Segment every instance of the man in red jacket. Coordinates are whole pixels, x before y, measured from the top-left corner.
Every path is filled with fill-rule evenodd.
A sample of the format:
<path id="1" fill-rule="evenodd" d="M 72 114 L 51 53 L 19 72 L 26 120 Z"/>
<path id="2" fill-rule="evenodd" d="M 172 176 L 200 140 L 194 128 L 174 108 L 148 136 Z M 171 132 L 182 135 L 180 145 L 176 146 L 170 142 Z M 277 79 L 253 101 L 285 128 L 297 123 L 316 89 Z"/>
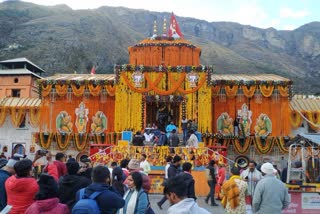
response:
<path id="1" fill-rule="evenodd" d="M 61 178 L 59 177 L 63 176 L 67 174 L 67 168 L 65 163 L 66 159 L 66 158 L 65 154 L 61 153 L 57 153 L 55 157 L 54 165 L 56 165 L 58 172 L 58 177 Z"/>
<path id="2" fill-rule="evenodd" d="M 6 190 L 7 194 L 7 204 L 13 206 L 9 214 L 19 214 L 24 213 L 29 206 L 34 202 L 34 196 L 38 192 L 39 188 L 36 180 L 32 176 L 31 178 L 32 161 L 28 159 L 23 160 L 19 161 L 14 165 L 14 169 L 16 173 L 16 175 L 10 177 L 6 180 L 5 185 Z"/>

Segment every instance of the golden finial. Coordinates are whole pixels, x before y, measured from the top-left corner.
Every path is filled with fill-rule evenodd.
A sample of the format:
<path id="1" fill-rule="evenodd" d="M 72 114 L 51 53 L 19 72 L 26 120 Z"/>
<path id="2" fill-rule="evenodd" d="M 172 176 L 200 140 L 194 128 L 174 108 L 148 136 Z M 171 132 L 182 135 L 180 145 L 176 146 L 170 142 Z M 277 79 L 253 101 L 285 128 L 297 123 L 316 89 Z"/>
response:
<path id="1" fill-rule="evenodd" d="M 154 28 L 153 26 L 154 30 L 153 28 L 153 34 L 156 35 L 157 33 L 157 29 L 156 20 L 154 20 Z"/>
<path id="2" fill-rule="evenodd" d="M 167 35 L 166 22 L 166 18 L 164 18 L 163 29 L 163 36 L 166 36 Z"/>

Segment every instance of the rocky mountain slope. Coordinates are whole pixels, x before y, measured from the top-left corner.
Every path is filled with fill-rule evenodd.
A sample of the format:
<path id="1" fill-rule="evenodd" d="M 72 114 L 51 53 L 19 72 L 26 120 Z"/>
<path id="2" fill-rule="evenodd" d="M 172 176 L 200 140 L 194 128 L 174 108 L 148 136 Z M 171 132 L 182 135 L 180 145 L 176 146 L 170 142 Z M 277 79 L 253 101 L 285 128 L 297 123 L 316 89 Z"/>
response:
<path id="1" fill-rule="evenodd" d="M 26 57 L 48 71 L 47 76 L 56 73 L 88 73 L 93 64 L 98 65 L 97 73 L 113 73 L 112 67 L 116 63 L 120 64 L 128 62 L 128 56 L 127 47 L 151 35 L 153 30 L 153 21 L 158 20 L 158 34 L 162 33 L 163 16 L 170 20 L 170 13 L 162 13 L 143 10 L 137 10 L 120 7 L 103 7 L 92 10 L 73 10 L 64 4 L 51 7 L 41 6 L 29 3 L 16 1 L 0 3 L 0 60 L 19 57 Z M 296 92 L 301 93 L 316 94 L 320 93 L 320 22 L 309 23 L 292 31 L 278 31 L 272 28 L 264 29 L 228 22 L 209 22 L 192 18 L 182 17 L 177 17 L 181 29 L 187 40 L 202 48 L 201 64 L 210 64 L 214 65 L 216 73 L 275 73 L 289 78 L 294 81 Z"/>

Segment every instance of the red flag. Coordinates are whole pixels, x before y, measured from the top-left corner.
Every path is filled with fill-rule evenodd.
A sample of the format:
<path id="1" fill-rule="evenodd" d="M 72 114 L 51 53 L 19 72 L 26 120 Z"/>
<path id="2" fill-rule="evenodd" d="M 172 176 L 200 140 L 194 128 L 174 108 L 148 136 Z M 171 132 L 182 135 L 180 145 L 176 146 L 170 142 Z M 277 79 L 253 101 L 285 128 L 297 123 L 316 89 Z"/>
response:
<path id="1" fill-rule="evenodd" d="M 93 66 L 90 73 L 92 75 L 96 74 L 96 71 L 95 66 Z"/>
<path id="2" fill-rule="evenodd" d="M 176 19 L 175 15 L 172 13 L 170 21 L 170 26 L 168 32 L 168 36 L 171 37 L 175 37 L 180 36 L 178 37 L 183 38 L 183 35 L 180 29 Z"/>

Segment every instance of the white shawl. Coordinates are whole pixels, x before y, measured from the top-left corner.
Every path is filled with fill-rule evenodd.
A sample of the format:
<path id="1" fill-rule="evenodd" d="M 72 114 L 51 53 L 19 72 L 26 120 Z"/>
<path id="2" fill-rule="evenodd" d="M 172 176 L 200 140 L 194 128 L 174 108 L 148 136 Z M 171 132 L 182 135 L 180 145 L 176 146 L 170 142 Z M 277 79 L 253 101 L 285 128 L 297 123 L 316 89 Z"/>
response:
<path id="1" fill-rule="evenodd" d="M 134 214 L 135 209 L 137 204 L 136 205 L 138 194 L 139 192 L 135 189 L 130 198 L 128 202 L 125 203 L 127 203 L 126 210 L 123 209 L 125 208 L 121 208 L 118 213 L 121 214 Z M 123 198 L 125 199 L 123 200 L 125 200 L 130 192 L 130 188 L 125 194 Z"/>

